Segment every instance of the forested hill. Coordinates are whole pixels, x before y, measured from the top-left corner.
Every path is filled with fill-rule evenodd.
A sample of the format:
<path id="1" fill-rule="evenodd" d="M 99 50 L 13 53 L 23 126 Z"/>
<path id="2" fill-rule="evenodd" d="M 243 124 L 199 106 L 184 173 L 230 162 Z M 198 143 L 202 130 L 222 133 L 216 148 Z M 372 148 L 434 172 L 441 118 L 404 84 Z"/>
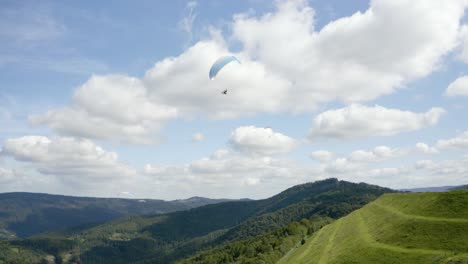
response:
<path id="1" fill-rule="evenodd" d="M 36 259 L 44 258 L 48 255 L 65 263 L 69 260 L 85 263 L 172 263 L 182 258 L 187 257 L 203 249 L 264 235 L 287 226 L 304 218 L 315 219 L 334 219 L 341 217 L 363 206 L 383 194 L 392 190 L 362 183 L 357 184 L 335 179 L 328 179 L 321 181 L 298 185 L 268 199 L 249 201 L 232 201 L 208 205 L 184 211 L 180 211 L 158 216 L 137 216 L 118 220 L 86 229 L 70 230 L 26 240 L 10 241 L 6 246 L 15 247 L 22 250 L 24 257 L 26 252 L 37 254 Z M 34 264 L 34 256 L 26 260 Z"/>
<path id="2" fill-rule="evenodd" d="M 184 200 L 167 201 L 147 199 L 143 200 L 132 199 L 79 197 L 33 193 L 15 192 L 17 193 L 4 193 L 0 194 L 0 239 L 10 239 L 16 237 L 26 237 L 44 232 L 85 224 L 96 223 L 100 223 L 129 215 L 151 215 L 189 209 L 200 206 L 219 202 L 228 201 L 225 199 L 211 199 L 199 197 L 195 197 Z"/>

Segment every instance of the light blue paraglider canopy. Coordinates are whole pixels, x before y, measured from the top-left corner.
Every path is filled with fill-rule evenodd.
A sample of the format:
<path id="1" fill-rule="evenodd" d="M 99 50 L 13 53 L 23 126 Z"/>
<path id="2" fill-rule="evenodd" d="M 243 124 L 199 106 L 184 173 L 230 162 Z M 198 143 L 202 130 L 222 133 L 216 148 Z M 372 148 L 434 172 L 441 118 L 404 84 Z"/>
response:
<path id="1" fill-rule="evenodd" d="M 223 56 L 216 60 L 210 69 L 209 73 L 209 77 L 212 81 L 213 80 L 221 69 L 226 65 L 231 62 L 236 61 L 239 63 L 241 62 L 234 56 Z"/>

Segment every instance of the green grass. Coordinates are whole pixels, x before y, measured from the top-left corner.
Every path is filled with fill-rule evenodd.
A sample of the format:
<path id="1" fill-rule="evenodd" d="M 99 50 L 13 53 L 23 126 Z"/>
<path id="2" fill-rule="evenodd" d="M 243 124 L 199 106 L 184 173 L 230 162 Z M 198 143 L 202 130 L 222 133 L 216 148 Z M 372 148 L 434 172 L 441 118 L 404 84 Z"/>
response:
<path id="1" fill-rule="evenodd" d="M 468 191 L 454 191 L 443 193 L 424 193 L 386 194 L 375 201 L 339 220 L 325 227 L 307 240 L 305 244 L 298 248 L 294 249 L 277 263 L 468 263 Z"/>

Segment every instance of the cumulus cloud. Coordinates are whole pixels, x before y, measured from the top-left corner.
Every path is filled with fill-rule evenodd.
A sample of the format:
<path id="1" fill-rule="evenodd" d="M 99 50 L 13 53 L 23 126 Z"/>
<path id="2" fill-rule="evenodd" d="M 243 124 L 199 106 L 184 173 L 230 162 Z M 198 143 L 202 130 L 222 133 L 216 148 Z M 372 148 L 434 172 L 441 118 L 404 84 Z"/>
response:
<path id="1" fill-rule="evenodd" d="M 199 195 L 201 193 L 218 197 L 238 197 L 241 195 L 258 198 L 267 196 L 298 183 L 306 181 L 306 177 L 316 177 L 312 171 L 289 160 L 276 158 L 267 156 L 247 156 L 221 149 L 209 156 L 191 162 L 187 164 L 169 166 L 165 165 L 150 164 L 146 164 L 144 172 L 148 178 L 147 186 L 154 186 L 155 183 L 164 186 L 165 191 L 174 190 L 183 190 L 187 192 L 187 195 Z M 318 178 L 309 178 L 310 182 Z"/>
<path id="2" fill-rule="evenodd" d="M 325 103 L 337 100 L 347 102 L 368 101 L 393 92 L 414 80 L 426 76 L 438 68 L 442 58 L 456 46 L 458 40 L 459 24 L 465 5 L 462 1 L 422 0 L 391 1 L 381 0 L 372 1 L 368 10 L 332 21 L 319 30 L 314 25 L 314 11 L 305 0 L 278 1 L 276 10 L 257 17 L 246 13 L 235 15 L 231 25 L 232 35 L 227 35 L 226 39 L 235 41 L 242 48 L 235 54 L 243 63 L 229 65 L 215 81 L 210 81 L 207 76 L 210 65 L 220 56 L 233 53 L 221 32 L 214 30 L 210 38 L 198 42 L 176 57 L 169 57 L 157 62 L 140 80 L 125 76 L 94 76 L 78 90 L 91 96 L 82 97 L 75 95 L 72 106 L 54 110 L 31 119 L 33 123 L 46 125 L 63 134 L 140 142 L 146 142 L 168 119 L 198 115 L 208 116 L 214 118 L 230 118 L 261 113 L 296 112 L 313 111 Z M 393 130 L 377 129 L 380 134 L 391 134 Z M 122 114 L 125 118 L 109 113 L 109 109 Z M 224 88 L 229 90 L 229 96 L 219 94 Z M 126 97 L 128 104 L 123 106 L 120 97 Z M 433 115 L 437 119 L 440 114 L 435 108 Z M 84 125 L 79 127 L 74 120 L 82 121 Z M 107 97 L 116 91 L 112 101 Z M 99 88 L 92 86 L 99 79 Z M 100 108 L 100 104 L 107 105 L 106 109 Z"/>
<path id="3" fill-rule="evenodd" d="M 466 63 L 468 63 L 468 25 L 463 25 L 460 30 L 459 38 L 460 44 L 460 51 L 458 55 L 458 58 L 462 61 Z"/>
<path id="4" fill-rule="evenodd" d="M 15 174 L 13 170 L 8 169 L 0 167 L 0 182 L 3 183 L 7 183 L 11 182 L 15 180 Z"/>
<path id="5" fill-rule="evenodd" d="M 450 83 L 445 92 L 445 95 L 452 97 L 457 96 L 468 96 L 468 76 L 463 76 L 456 79 L 456 80 L 451 83 Z"/>
<path id="6" fill-rule="evenodd" d="M 190 171 L 194 173 L 203 174 L 207 175 L 210 174 L 215 174 L 216 177 L 219 173 L 220 174 L 230 177 L 230 175 L 235 174 L 246 173 L 256 171 L 262 173 L 266 173 L 262 170 L 270 168 L 273 159 L 269 157 L 250 158 L 237 155 L 231 155 L 220 158 L 213 157 L 207 158 L 203 158 L 192 162 L 189 167 Z"/>
<path id="7" fill-rule="evenodd" d="M 440 152 L 435 147 L 431 147 L 424 143 L 420 142 L 415 145 L 415 150 L 420 153 L 427 154 L 436 154 Z"/>
<path id="8" fill-rule="evenodd" d="M 326 162 L 331 160 L 334 156 L 334 155 L 332 152 L 324 150 L 319 150 L 311 153 L 310 157 L 315 160 L 322 162 Z"/>
<path id="9" fill-rule="evenodd" d="M 424 113 L 417 113 L 409 111 L 404 111 L 397 109 L 387 108 L 377 105 L 372 107 L 356 104 L 338 109 L 325 111 L 316 116 L 313 121 L 313 126 L 309 136 L 312 140 L 316 138 L 348 138 L 370 136 L 387 136 L 394 135 L 399 133 L 413 131 L 437 124 L 445 110 L 441 108 L 433 108 Z"/>
<path id="10" fill-rule="evenodd" d="M 438 140 L 437 144 L 437 148 L 444 149 L 467 149 L 468 147 L 468 131 L 466 131 L 454 138 Z"/>
<path id="11" fill-rule="evenodd" d="M 405 188 L 444 185 L 450 184 L 457 185 L 468 181 L 468 155 L 457 159 L 436 161 L 430 160 L 421 160 L 404 162 L 397 166 L 389 166 L 384 163 L 366 162 L 351 160 L 350 156 L 331 160 L 322 164 L 298 164 L 288 160 L 269 157 L 247 157 L 223 150 L 221 155 L 213 155 L 182 165 L 167 166 L 157 165 L 147 165 L 145 171 L 147 182 L 144 187 L 155 189 L 172 197 L 181 190 L 188 195 L 197 195 L 201 193 L 215 197 L 241 197 L 264 198 L 295 184 L 332 177 L 355 182 L 365 182 L 393 188 Z M 375 152 L 387 157 L 389 152 L 387 148 L 377 148 L 368 152 Z M 374 157 L 372 161 L 379 159 Z"/>
<path id="12" fill-rule="evenodd" d="M 358 150 L 352 152 L 349 157 L 349 160 L 355 162 L 375 162 L 382 161 L 403 156 L 407 154 L 408 153 L 404 150 L 395 148 L 391 148 L 387 146 L 377 146 L 379 147 L 375 147 L 372 151 Z"/>
<path id="13" fill-rule="evenodd" d="M 192 141 L 195 142 L 200 142 L 204 140 L 205 138 L 205 137 L 202 133 L 198 132 L 192 135 Z"/>
<path id="14" fill-rule="evenodd" d="M 7 156 L 11 157 L 18 161 L 30 163 L 42 174 L 59 176 L 64 180 L 79 183 L 90 184 L 100 180 L 115 180 L 131 178 L 135 175 L 135 171 L 118 161 L 118 157 L 116 153 L 106 151 L 89 140 L 84 139 L 66 138 L 50 138 L 42 136 L 25 136 L 5 140 L 1 154 Z"/>
<path id="15" fill-rule="evenodd" d="M 261 128 L 253 126 L 243 126 L 235 129 L 231 134 L 229 141 L 233 148 L 243 153 L 258 155 L 271 155 L 291 152 L 297 145 L 296 140 L 280 133 L 274 131 L 270 128 Z"/>
<path id="16" fill-rule="evenodd" d="M 457 159 L 436 161 L 430 160 L 419 160 L 415 162 L 406 163 L 396 167 L 389 167 L 384 165 L 377 167 L 362 163 L 354 163 L 344 158 L 338 159 L 324 167 L 322 173 L 327 177 L 337 177 L 341 179 L 356 182 L 366 182 L 397 189 L 434 186 L 453 185 L 459 185 L 468 181 L 467 172 L 468 174 L 468 155 Z"/>
<path id="17" fill-rule="evenodd" d="M 275 72 L 294 83 L 292 96 L 285 100 L 291 102 L 298 110 L 307 109 L 320 102 L 336 99 L 346 101 L 356 101 L 371 100 L 381 95 L 388 94 L 401 87 L 407 82 L 426 75 L 434 70 L 442 56 L 456 46 L 460 19 L 463 14 L 463 7 L 461 1 L 452 1 L 447 5 L 447 1 L 392 1 L 378 0 L 370 2 L 370 8 L 364 13 L 358 12 L 348 17 L 344 17 L 331 22 L 318 32 L 314 27 L 314 11 L 306 1 L 280 1 L 276 12 L 269 13 L 259 18 L 246 15 L 235 16 L 234 34 L 244 45 L 251 57 L 257 58 Z"/>
<path id="18" fill-rule="evenodd" d="M 328 160 L 323 160 L 322 171 L 325 175 L 329 175 L 329 177 L 342 177 L 343 175 L 347 175 L 354 174 L 358 172 L 369 171 L 368 165 L 372 163 L 381 163 L 388 160 L 400 158 L 408 154 L 408 150 L 401 148 L 393 148 L 386 146 L 377 146 L 372 150 L 368 151 L 364 150 L 356 150 L 352 152 L 346 157 L 339 157 L 333 160 L 329 156 L 327 151 L 320 151 L 316 154 L 321 154 L 326 156 Z"/>
<path id="19" fill-rule="evenodd" d="M 363 168 L 362 164 L 350 161 L 349 159 L 345 158 L 338 158 L 328 163 L 324 166 L 323 173 L 324 173 L 328 175 L 332 175 L 337 176 L 341 178 L 343 174 L 344 175 L 353 172 L 362 170 Z"/>
<path id="20" fill-rule="evenodd" d="M 166 121 L 177 116 L 177 109 L 152 102 L 148 99 L 146 90 L 139 79 L 118 75 L 109 75 L 107 76 L 94 76 L 75 91 L 72 106 L 59 109 L 51 110 L 42 115 L 34 115 L 29 118 L 31 123 L 37 125 L 46 124 L 61 134 L 102 139 L 112 139 L 125 142 L 144 143 L 151 142 L 149 136 Z"/>
<path id="21" fill-rule="evenodd" d="M 366 182 L 394 188 L 404 188 L 442 185 L 459 183 L 468 180 L 464 172 L 468 171 L 468 166 L 462 162 L 467 158 L 437 161 L 427 160 L 405 160 L 398 165 L 386 162 L 405 157 L 416 152 L 426 154 L 432 153 L 431 148 L 423 143 L 418 143 L 418 151 L 415 146 L 407 147 L 400 147 L 378 146 L 370 150 L 357 150 L 344 157 L 333 158 L 338 154 L 323 150 L 313 152 L 311 156 L 321 163 L 300 164 L 287 159 L 261 155 L 247 156 L 235 151 L 221 149 L 206 157 L 198 159 L 186 164 L 174 165 L 164 165 L 150 164 L 146 165 L 144 172 L 147 178 L 145 186 L 157 188 L 162 191 L 172 195 L 170 190 L 183 190 L 189 195 L 201 193 L 218 197 L 245 197 L 264 198 L 290 186 L 299 183 L 332 177 L 355 182 Z"/>
<path id="22" fill-rule="evenodd" d="M 260 179 L 256 178 L 248 178 L 244 179 L 242 183 L 245 185 L 257 185 L 260 181 Z"/>
<path id="23" fill-rule="evenodd" d="M 289 81 L 285 80 L 268 70 L 263 63 L 249 59 L 246 54 L 236 54 L 243 64 L 232 63 L 226 66 L 222 73 L 213 81 L 208 78 L 208 72 L 212 63 L 221 56 L 230 53 L 223 40 L 217 39 L 198 42 L 184 53 L 174 58 L 168 58 L 156 63 L 154 67 L 147 71 L 144 78 L 144 82 L 148 88 L 150 98 L 155 101 L 160 101 L 177 107 L 183 115 L 203 114 L 215 118 L 230 118 L 254 114 L 260 112 L 277 112 L 284 109 L 279 99 L 287 93 Z M 225 89 L 229 90 L 228 97 L 220 93 Z"/>
<path id="24" fill-rule="evenodd" d="M 465 155 L 457 159 L 437 161 L 427 160 L 421 160 L 417 162 L 411 169 L 414 176 L 419 182 L 418 185 L 420 186 L 455 185 L 465 184 L 468 180 L 468 156 Z"/>

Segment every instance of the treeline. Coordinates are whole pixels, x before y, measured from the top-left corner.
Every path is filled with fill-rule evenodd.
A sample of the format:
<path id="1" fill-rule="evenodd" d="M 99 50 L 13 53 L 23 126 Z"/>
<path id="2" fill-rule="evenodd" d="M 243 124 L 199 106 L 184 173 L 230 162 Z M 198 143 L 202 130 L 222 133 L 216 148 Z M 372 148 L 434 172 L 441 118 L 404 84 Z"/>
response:
<path id="1" fill-rule="evenodd" d="M 42 260 L 46 261 L 45 260 L 42 255 L 35 252 L 21 247 L 17 247 L 13 246 L 7 241 L 0 241 L 0 264 L 22 264 L 41 263 Z"/>
<path id="2" fill-rule="evenodd" d="M 202 264 L 234 263 L 252 264 L 265 263 L 275 263 L 283 256 L 294 247 L 299 246 L 305 243 L 308 237 L 333 220 L 327 217 L 317 217 L 315 216 L 309 219 L 302 219 L 301 221 L 292 223 L 287 226 L 260 236 L 247 240 L 232 242 L 225 245 L 204 251 L 194 256 L 179 262 L 179 264 L 199 263 Z"/>

